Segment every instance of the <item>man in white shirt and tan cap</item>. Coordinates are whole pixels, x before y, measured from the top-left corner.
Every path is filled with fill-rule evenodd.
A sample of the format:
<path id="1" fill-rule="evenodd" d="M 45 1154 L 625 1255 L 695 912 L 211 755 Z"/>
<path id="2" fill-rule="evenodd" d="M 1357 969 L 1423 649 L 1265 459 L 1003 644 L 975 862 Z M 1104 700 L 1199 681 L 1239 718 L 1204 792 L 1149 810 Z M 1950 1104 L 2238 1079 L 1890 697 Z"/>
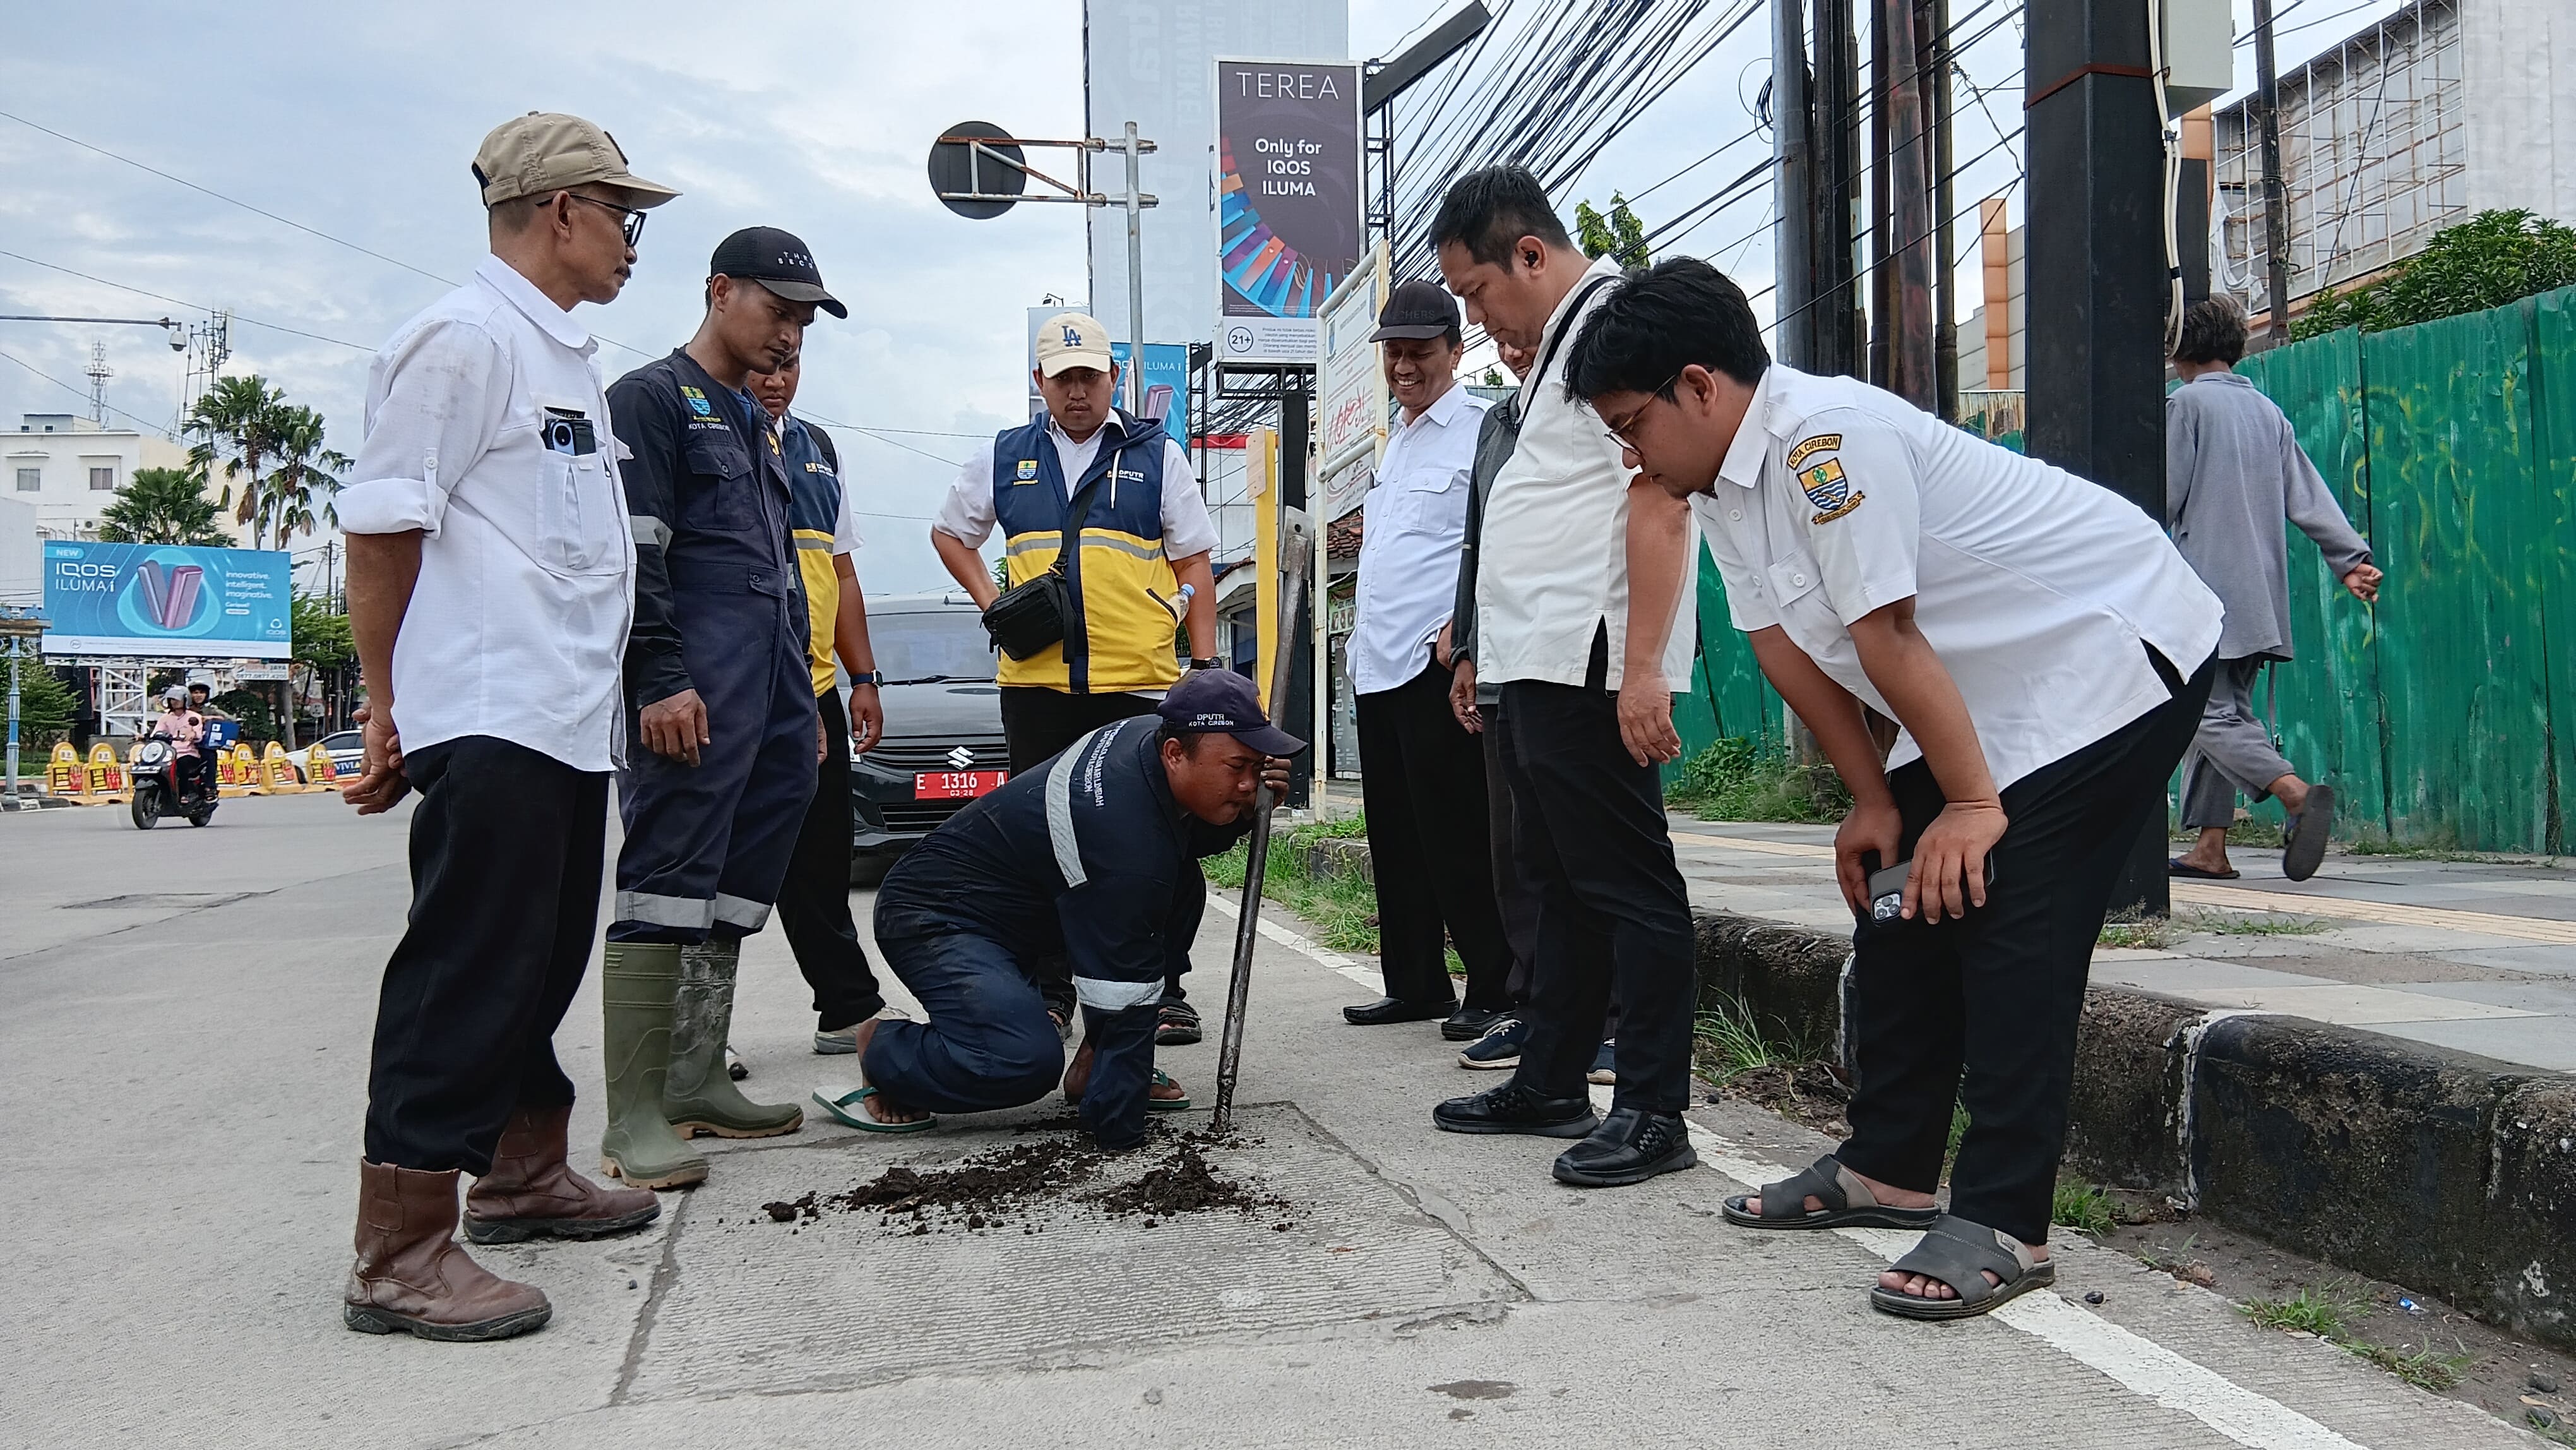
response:
<path id="1" fill-rule="evenodd" d="M 2104 488 L 1956 429 L 1880 388 L 1772 365 L 1743 292 L 1704 261 L 1683 258 L 1628 277 L 1598 308 L 1575 341 L 1566 389 L 1589 402 L 1646 476 L 1693 507 L 1723 580 L 1729 609 L 1769 680 L 1833 762 L 1855 799 L 1835 841 L 1836 874 L 1857 921 L 1846 1019 L 1857 1076 L 1846 1143 L 1798 1175 L 1726 1201 L 1723 1216 L 1742 1227 L 1804 1231 L 1853 1226 L 1923 1230 L 1921 1241 L 1878 1279 L 1869 1300 L 1882 1313 L 1922 1320 L 1975 1316 L 2055 1280 L 2046 1245 L 2089 962 L 2109 898 L 2134 843 L 2165 815 L 2164 785 L 2193 735 L 2216 668 L 2222 609 L 2151 516 Z M 1955 1104 L 1967 1113 L 1946 1213 L 1935 1204 Z M 1864 704 L 1903 727 L 1884 764 L 1864 716 Z"/>
<path id="2" fill-rule="evenodd" d="M 349 615 L 368 690 L 363 771 L 342 793 L 363 814 L 381 813 L 416 788 L 409 847 L 414 894 L 406 931 L 385 967 L 371 1066 L 354 1263 L 343 1300 L 350 1328 L 442 1340 L 493 1340 L 541 1328 L 552 1311 L 542 1290 L 491 1275 L 456 1243 L 459 1174 L 476 1176 L 464 1209 L 467 1238 L 485 1244 L 597 1236 L 639 1228 L 659 1212 L 650 1191 L 599 1187 L 568 1169 L 565 1136 L 575 1090 L 555 1058 L 551 1039 L 585 972 L 601 884 L 609 776 L 623 748 L 620 685 L 636 560 L 594 339 L 570 309 L 614 300 L 631 273 L 645 213 L 678 193 L 633 175 L 609 134 L 576 116 L 530 112 L 491 131 L 474 160 L 492 247 L 470 281 L 405 323 L 374 359 L 354 483 L 338 496 L 349 552 Z"/>

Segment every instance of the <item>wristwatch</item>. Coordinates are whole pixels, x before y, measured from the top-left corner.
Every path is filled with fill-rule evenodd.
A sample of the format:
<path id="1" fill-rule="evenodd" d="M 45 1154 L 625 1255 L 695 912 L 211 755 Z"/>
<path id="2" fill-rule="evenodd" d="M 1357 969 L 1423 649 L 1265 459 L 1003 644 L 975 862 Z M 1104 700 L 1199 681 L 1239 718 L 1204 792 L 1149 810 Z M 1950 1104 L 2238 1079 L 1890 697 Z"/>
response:
<path id="1" fill-rule="evenodd" d="M 862 685 L 875 686 L 882 682 L 883 671 L 871 671 L 850 673 L 848 677 L 853 688 Z"/>
<path id="2" fill-rule="evenodd" d="M 1225 667 L 1225 661 L 1220 657 L 1193 657 L 1189 662 L 1189 668 L 1194 671 L 1198 670 L 1221 669 Z"/>

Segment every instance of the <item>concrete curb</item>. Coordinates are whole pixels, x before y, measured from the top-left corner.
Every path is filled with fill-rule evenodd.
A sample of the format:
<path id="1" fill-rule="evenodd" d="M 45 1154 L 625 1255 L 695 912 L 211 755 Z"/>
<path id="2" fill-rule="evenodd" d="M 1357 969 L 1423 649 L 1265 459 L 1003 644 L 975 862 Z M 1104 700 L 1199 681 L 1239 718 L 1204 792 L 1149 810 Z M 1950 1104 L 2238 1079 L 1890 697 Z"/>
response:
<path id="1" fill-rule="evenodd" d="M 2576 1077 L 2285 1015 L 2218 1011 L 2152 993 L 2096 986 L 2086 993 L 2071 1100 L 2066 1167 L 2084 1178 L 2167 1196 L 2218 1222 L 2342 1268 L 2438 1295 L 2480 1317 L 2561 1347 L 2576 1350 Z M 1838 1056 L 1847 937 L 1726 912 L 1695 911 L 1702 1011 L 1738 1005 L 1779 1039 Z M 1308 847 L 1309 871 L 1366 873 L 1366 843 L 1339 839 Z"/>

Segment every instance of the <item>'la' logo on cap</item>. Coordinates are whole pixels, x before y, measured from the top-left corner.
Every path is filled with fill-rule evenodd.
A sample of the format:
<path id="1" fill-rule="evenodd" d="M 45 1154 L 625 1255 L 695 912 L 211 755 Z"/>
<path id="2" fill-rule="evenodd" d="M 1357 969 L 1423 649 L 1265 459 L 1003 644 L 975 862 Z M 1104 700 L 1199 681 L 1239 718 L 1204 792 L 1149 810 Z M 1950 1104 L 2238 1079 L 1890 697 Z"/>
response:
<path id="1" fill-rule="evenodd" d="M 1067 325 L 1062 330 L 1061 345 L 1068 347 L 1079 347 L 1083 341 L 1078 327 Z"/>

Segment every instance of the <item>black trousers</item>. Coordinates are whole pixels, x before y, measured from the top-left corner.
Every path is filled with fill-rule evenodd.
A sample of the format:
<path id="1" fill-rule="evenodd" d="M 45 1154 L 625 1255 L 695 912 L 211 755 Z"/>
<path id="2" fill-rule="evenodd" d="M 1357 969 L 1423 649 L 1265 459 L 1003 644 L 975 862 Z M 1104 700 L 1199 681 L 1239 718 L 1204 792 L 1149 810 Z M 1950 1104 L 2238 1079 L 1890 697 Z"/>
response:
<path id="1" fill-rule="evenodd" d="M 1695 942 L 1687 895 L 1667 829 L 1658 766 L 1636 764 L 1618 733 L 1616 693 L 1605 690 L 1606 642 L 1597 637 L 1586 686 L 1510 680 L 1501 687 L 1505 775 L 1516 817 L 1514 838 L 1520 876 L 1538 902 L 1537 962 L 1524 1018 L 1530 1029 L 1515 1079 L 1552 1098 L 1581 1094 L 1614 994 L 1619 1006 L 1616 1106 L 1676 1114 L 1688 1105 L 1697 984 Z"/>
<path id="2" fill-rule="evenodd" d="M 1492 833 L 1483 763 L 1477 741 L 1458 724 L 1446 698 L 1453 675 L 1425 655 L 1422 670 L 1400 687 L 1355 696 L 1363 796 L 1380 928 L 1380 961 L 1387 996 L 1414 1002 L 1446 1002 L 1454 999 L 1443 947 L 1453 941 L 1467 970 L 1466 1007 L 1495 1012 L 1512 1004 L 1507 985 L 1512 963 L 1497 905 L 1491 848 Z"/>
<path id="3" fill-rule="evenodd" d="M 2197 728 L 2213 672 L 2206 663 L 2186 682 L 2157 660 L 2175 695 L 2149 715 L 2014 782 L 2000 793 L 2008 827 L 1993 853 L 1995 879 L 1985 906 L 1944 922 L 1863 923 L 1856 929 L 1849 1022 L 1856 1091 L 1848 1115 L 1854 1131 L 1837 1156 L 1854 1171 L 1904 1189 L 1929 1192 L 1937 1187 L 1955 1101 L 1970 1120 L 1952 1172 L 1951 1213 L 2033 1244 L 2045 1242 L 2065 1129 L 2078 1022 L 2092 955 L 2115 880 L 2140 837 L 2165 811 L 2164 787 Z M 1918 759 L 1890 773 L 1907 855 L 1946 802 L 1928 767 Z"/>
<path id="4" fill-rule="evenodd" d="M 373 1043 L 364 1144 L 371 1161 L 417 1170 L 485 1173 L 508 1116 L 516 1106 L 559 1107 L 574 1102 L 574 1086 L 556 1061 L 551 1040 L 574 995 L 590 955 L 601 887 L 609 775 L 575 769 L 536 751 L 494 737 L 468 736 L 408 752 L 405 771 L 421 796 L 410 825 L 409 854 L 414 896 L 405 933 L 386 964 Z"/>
<path id="5" fill-rule="evenodd" d="M 1157 711 L 1158 700 L 1123 692 L 1078 695 L 1041 686 L 1003 686 L 1000 691 L 1001 716 L 1010 771 L 1014 776 L 1040 765 L 1100 726 Z M 1069 962 L 1057 957 L 1033 966 L 1045 1003 L 1071 1020 L 1076 999 Z M 1173 942 L 1174 965 L 1166 980 L 1164 1001 L 1185 1000 L 1182 977 L 1188 970 L 1188 940 Z M 1203 875 L 1196 888 L 1204 899 Z"/>
<path id="6" fill-rule="evenodd" d="M 851 763 L 847 709 L 836 690 L 817 695 L 827 752 L 817 769 L 816 784 L 777 901 L 779 921 L 800 969 L 812 989 L 819 1030 L 841 1029 L 875 1016 L 886 1005 L 854 925 L 849 901 L 853 827 L 849 783 Z"/>
<path id="7" fill-rule="evenodd" d="M 1518 877 L 1519 860 L 1515 842 L 1518 821 L 1504 773 L 1505 740 L 1500 710 L 1490 703 L 1483 708 L 1484 728 L 1478 737 L 1483 757 L 1490 825 L 1489 853 L 1499 917 L 1512 963 L 1503 994 L 1512 1007 L 1526 1002 L 1536 958 L 1537 920 L 1536 893 Z"/>

